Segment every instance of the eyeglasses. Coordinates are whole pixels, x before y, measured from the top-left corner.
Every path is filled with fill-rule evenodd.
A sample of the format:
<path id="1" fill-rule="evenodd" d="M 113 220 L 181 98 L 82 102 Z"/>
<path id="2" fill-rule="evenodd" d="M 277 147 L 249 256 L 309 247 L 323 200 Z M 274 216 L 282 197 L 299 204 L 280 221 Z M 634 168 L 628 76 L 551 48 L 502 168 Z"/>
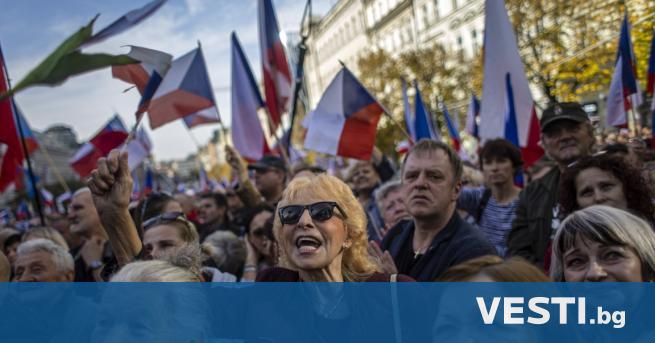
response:
<path id="1" fill-rule="evenodd" d="M 607 154 L 607 151 L 603 150 L 589 156 L 592 158 L 594 158 Z M 567 168 L 572 168 L 578 165 L 580 161 L 584 159 L 585 158 L 581 158 L 567 165 Z"/>
<path id="2" fill-rule="evenodd" d="M 158 224 L 169 222 L 178 221 L 183 223 L 189 227 L 191 227 L 192 223 L 188 221 L 184 213 L 180 212 L 167 212 L 149 219 L 143 223 L 143 230 L 145 231 Z"/>
<path id="3" fill-rule="evenodd" d="M 306 205 L 291 205 L 279 208 L 278 213 L 282 224 L 294 224 L 298 223 L 306 208 L 309 210 L 310 217 L 314 220 L 322 222 L 330 219 L 334 214 L 334 209 L 336 206 L 344 220 L 347 218 L 345 213 L 336 202 L 317 202 L 317 203 Z"/>

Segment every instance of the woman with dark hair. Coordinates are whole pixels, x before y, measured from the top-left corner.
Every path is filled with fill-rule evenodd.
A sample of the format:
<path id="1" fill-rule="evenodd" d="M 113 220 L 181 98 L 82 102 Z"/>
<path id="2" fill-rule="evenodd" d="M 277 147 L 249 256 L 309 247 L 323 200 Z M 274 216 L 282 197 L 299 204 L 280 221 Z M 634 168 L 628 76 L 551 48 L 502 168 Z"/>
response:
<path id="1" fill-rule="evenodd" d="M 590 206 L 600 204 L 631 211 L 652 223 L 655 215 L 655 207 L 652 202 L 650 189 L 643 178 L 640 171 L 626 162 L 623 158 L 609 155 L 605 153 L 600 153 L 580 160 L 571 164 L 561 176 L 559 187 L 559 201 L 562 211 L 565 215 Z"/>
<path id="2" fill-rule="evenodd" d="M 265 204 L 252 209 L 247 217 L 245 229 L 246 229 L 245 240 L 247 251 L 247 256 L 244 268 L 244 274 L 243 279 L 249 281 L 255 281 L 257 272 L 275 265 L 277 261 L 275 242 L 273 235 L 273 218 L 274 210 Z"/>
<path id="3" fill-rule="evenodd" d="M 514 176 L 522 171 L 523 163 L 519 149 L 506 139 L 495 139 L 487 142 L 483 147 L 480 153 L 480 165 L 484 178 L 485 187 L 472 188 L 466 187 L 462 189 L 457 203 L 458 209 L 467 211 L 474 219 L 476 224 L 494 246 L 500 256 L 505 256 L 507 248 L 507 238 L 518 204 L 518 196 L 521 189 L 514 184 Z"/>
<path id="4" fill-rule="evenodd" d="M 139 234 L 139 238 L 143 239 L 143 223 L 150 219 L 165 213 L 180 212 L 184 212 L 179 202 L 171 195 L 164 193 L 151 193 L 139 202 L 136 207 L 131 210 L 130 214 Z"/>

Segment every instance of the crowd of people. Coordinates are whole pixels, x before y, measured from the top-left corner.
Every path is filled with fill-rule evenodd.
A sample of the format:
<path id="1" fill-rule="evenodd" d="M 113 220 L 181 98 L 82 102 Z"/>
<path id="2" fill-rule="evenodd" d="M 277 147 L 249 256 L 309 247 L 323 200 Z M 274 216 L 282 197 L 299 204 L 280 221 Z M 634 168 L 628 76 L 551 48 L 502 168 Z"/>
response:
<path id="1" fill-rule="evenodd" d="M 22 230 L 7 226 L 0 230 L 0 281 L 58 281 L 125 282 L 133 281 L 230 282 L 313 281 L 336 282 L 480 281 L 501 282 L 593 281 L 653 281 L 655 277 L 655 208 L 653 204 L 653 180 L 650 170 L 652 152 L 639 137 L 627 142 L 600 143 L 585 111 L 578 103 L 557 103 L 544 110 L 540 121 L 542 146 L 547 153 L 525 173 L 521 150 L 505 139 L 488 140 L 479 150 L 479 164 L 465 161 L 447 144 L 429 139 L 416 142 L 398 164 L 375 148 L 371 161 L 359 161 L 338 176 L 328 174 L 323 168 L 305 163 L 289 167 L 282 158 L 270 155 L 248 165 L 234 148 L 226 148 L 226 158 L 233 171 L 235 182 L 226 189 L 197 195 L 152 193 L 138 201 L 131 201 L 133 184 L 125 153 L 114 151 L 99 161 L 85 188 L 75 191 L 66 214 L 50 213 L 46 225 Z"/>

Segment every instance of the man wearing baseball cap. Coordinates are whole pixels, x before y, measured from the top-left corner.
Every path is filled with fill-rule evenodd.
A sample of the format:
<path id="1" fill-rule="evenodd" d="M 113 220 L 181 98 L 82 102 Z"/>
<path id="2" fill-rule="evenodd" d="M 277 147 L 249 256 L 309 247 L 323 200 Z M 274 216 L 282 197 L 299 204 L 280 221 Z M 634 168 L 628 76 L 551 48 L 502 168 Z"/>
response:
<path id="1" fill-rule="evenodd" d="M 561 173 L 569 164 L 583 157 L 591 155 L 594 143 L 593 128 L 586 113 L 579 103 L 568 102 L 551 105 L 543 113 L 540 121 L 541 135 L 541 142 L 546 153 L 559 165 L 541 178 L 531 183 L 520 193 L 517 211 L 508 240 L 508 254 L 521 256 L 540 267 L 548 269 L 550 265 L 551 241 L 561 221 L 558 203 L 558 186 Z"/>

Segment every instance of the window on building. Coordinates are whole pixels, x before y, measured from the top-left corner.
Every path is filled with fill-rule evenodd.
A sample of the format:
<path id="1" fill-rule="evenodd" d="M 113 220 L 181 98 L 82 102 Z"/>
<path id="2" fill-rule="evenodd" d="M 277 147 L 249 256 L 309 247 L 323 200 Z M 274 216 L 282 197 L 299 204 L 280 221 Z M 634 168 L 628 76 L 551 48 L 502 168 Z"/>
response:
<path id="1" fill-rule="evenodd" d="M 464 59 L 464 53 L 463 40 L 461 36 L 458 36 L 456 40 L 457 44 L 458 52 L 457 51 L 459 59 L 462 60 Z"/>
<path id="2" fill-rule="evenodd" d="M 434 0 L 433 2 L 433 6 L 434 16 L 437 21 L 440 17 L 439 6 L 439 0 Z"/>
<path id="3" fill-rule="evenodd" d="M 458 2 L 460 1 L 456 0 L 452 0 L 452 8 L 454 12 L 458 7 Z"/>
<path id="4" fill-rule="evenodd" d="M 429 9 L 427 4 L 424 4 L 422 7 L 422 24 L 423 28 L 427 30 L 427 29 L 429 26 Z"/>

